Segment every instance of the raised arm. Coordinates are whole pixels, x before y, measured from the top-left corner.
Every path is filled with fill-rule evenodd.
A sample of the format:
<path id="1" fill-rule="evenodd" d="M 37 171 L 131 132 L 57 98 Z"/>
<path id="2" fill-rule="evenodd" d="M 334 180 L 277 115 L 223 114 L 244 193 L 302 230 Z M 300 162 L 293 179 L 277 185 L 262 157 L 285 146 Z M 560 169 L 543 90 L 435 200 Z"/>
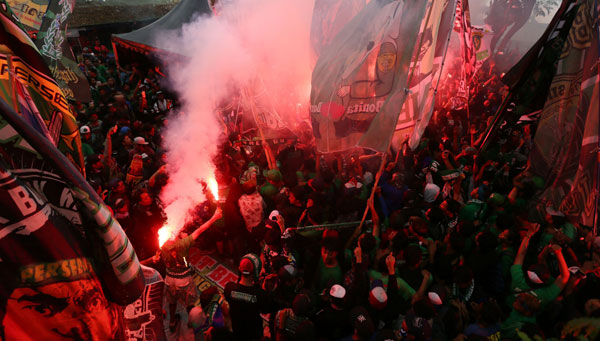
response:
<path id="1" fill-rule="evenodd" d="M 540 226 L 539 224 L 535 223 L 530 225 L 528 230 L 527 233 L 523 239 L 521 243 L 513 264 L 518 265 L 522 265 L 524 260 L 525 255 L 529 244 L 530 238 L 539 230 Z"/>
<path id="2" fill-rule="evenodd" d="M 220 207 L 217 207 L 217 208 L 212 217 L 194 231 L 193 231 L 191 235 L 194 240 L 195 240 L 205 231 L 214 224 L 214 222 L 222 217 L 222 212 Z"/>
<path id="3" fill-rule="evenodd" d="M 570 273 L 562 252 L 562 248 L 558 245 L 554 244 L 551 247 L 557 258 L 560 274 L 556 279 L 554 283 L 558 287 L 562 290 L 566 285 L 570 277 Z"/>

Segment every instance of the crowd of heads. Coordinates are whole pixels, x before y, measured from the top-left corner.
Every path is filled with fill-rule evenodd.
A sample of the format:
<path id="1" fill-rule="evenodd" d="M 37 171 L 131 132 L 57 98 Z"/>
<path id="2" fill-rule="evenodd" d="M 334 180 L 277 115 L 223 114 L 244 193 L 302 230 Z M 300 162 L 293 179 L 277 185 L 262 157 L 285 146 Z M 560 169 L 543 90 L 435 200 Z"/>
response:
<path id="1" fill-rule="evenodd" d="M 527 161 L 536 125 L 522 122 L 499 134 L 487 150 L 479 151 L 486 130 L 507 92 L 493 59 L 488 61 L 478 70 L 468 89 L 468 99 L 458 97 L 459 77 L 447 77 L 439 87 L 434 113 L 419 145 L 414 151 L 404 145 L 387 153 L 383 167 L 381 155 L 362 150 L 326 155 L 317 154 L 309 135 L 291 136 L 282 143 L 246 144 L 253 136 L 241 134 L 237 125 L 231 123 L 215 157 L 216 177 L 219 184 L 219 203 L 209 195 L 207 202 L 199 204 L 185 230 L 191 231 L 209 218 L 218 204 L 224 217 L 198 239 L 196 247 L 214 252 L 215 257 L 235 265 L 241 275 L 237 284 L 259 299 L 247 303 L 245 315 L 232 306 L 229 323 L 215 325 L 213 338 L 226 337 L 255 338 L 269 336 L 280 340 L 331 339 L 385 340 L 403 338 L 446 340 L 463 336 L 468 339 L 536 337 L 567 337 L 600 315 L 600 302 L 596 297 L 600 275 L 600 239 L 553 207 L 547 207 L 545 217 L 533 214 L 537 193 L 544 188 L 544 181 L 530 172 Z M 166 221 L 158 195 L 168 179 L 161 147 L 161 132 L 176 101 L 165 97 L 160 72 L 131 65 L 119 68 L 107 47 L 97 44 L 84 50 L 81 67 L 90 82 L 93 100 L 90 104 L 73 104 L 79 120 L 88 180 L 111 208 L 128 235 L 140 259 L 152 257 L 158 248 L 157 231 Z M 366 222 L 360 230 L 342 223 L 362 221 L 366 211 Z M 269 317 L 266 330 L 254 313 Z M 450 68 L 449 75 L 460 75 L 459 64 Z"/>

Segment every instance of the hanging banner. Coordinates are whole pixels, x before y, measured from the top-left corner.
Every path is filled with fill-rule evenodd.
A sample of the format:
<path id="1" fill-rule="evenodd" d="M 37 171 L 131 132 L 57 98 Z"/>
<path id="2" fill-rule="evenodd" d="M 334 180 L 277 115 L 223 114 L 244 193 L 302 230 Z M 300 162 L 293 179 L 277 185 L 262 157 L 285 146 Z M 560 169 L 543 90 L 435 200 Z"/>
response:
<path id="1" fill-rule="evenodd" d="M 54 78 L 58 83 L 65 96 L 69 99 L 87 103 L 91 101 L 91 97 L 90 88 L 87 80 L 75 61 L 72 51 L 66 40 L 66 32 L 69 17 L 74 9 L 76 0 L 51 0 L 36 40 L 36 44 L 49 67 Z"/>
<path id="2" fill-rule="evenodd" d="M 311 28 L 311 43 L 314 60 L 316 61 L 323 48 L 328 45 L 347 23 L 365 7 L 366 0 L 316 0 L 314 7 Z"/>
<path id="3" fill-rule="evenodd" d="M 8 4 L 10 5 L 11 9 L 22 25 L 29 31 L 39 31 L 45 14 L 48 7 L 49 0 L 7 0 Z"/>
<path id="4" fill-rule="evenodd" d="M 79 136 L 79 129 L 75 118 L 64 95 L 52 77 L 49 69 L 36 47 L 26 33 L 12 20 L 13 16 L 6 3 L 2 0 L 0 4 L 0 39 L 3 43 L 4 48 L 0 53 L 0 98 L 10 105 L 16 112 L 21 113 L 25 110 L 35 112 L 48 130 L 54 145 L 84 174 L 84 163 L 81 151 L 81 142 Z M 20 87 L 17 83 L 21 83 L 28 98 L 24 100 L 19 91 Z M 35 110 L 29 107 L 31 103 Z"/>
<path id="5" fill-rule="evenodd" d="M 594 0 L 586 0 L 581 3 L 559 59 L 556 73 L 550 85 L 548 96 L 541 115 L 530 156 L 531 166 L 534 173 L 544 178 L 547 187 L 540 198 L 558 208 L 564 213 L 573 217 L 585 225 L 592 226 L 594 221 L 597 190 L 598 144 L 599 83 L 598 56 L 598 31 L 594 24 Z"/>
<path id="6" fill-rule="evenodd" d="M 310 111 L 317 151 L 324 153 L 348 150 L 357 146 L 383 152 L 387 150 L 396 126 L 399 114 L 406 97 L 410 65 L 422 23 L 429 1 L 406 0 L 408 1 L 372 1 L 344 27 L 331 43 L 323 50 L 313 70 Z"/>

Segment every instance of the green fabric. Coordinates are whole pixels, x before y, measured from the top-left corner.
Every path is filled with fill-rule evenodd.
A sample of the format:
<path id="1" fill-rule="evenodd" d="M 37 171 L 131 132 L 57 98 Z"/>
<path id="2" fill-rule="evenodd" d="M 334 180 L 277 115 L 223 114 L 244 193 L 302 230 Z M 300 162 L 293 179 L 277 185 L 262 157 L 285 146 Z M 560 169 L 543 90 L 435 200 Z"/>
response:
<path id="1" fill-rule="evenodd" d="M 401 278 L 397 276 L 396 278 L 397 280 L 398 294 L 405 300 L 412 299 L 413 295 L 417 292 L 412 287 Z M 388 276 L 381 273 L 375 270 L 369 270 L 369 277 L 371 281 L 377 280 L 381 280 L 385 288 L 389 287 L 388 286 Z"/>
<path id="2" fill-rule="evenodd" d="M 517 334 L 517 329 L 521 329 L 525 324 L 536 324 L 536 320 L 535 317 L 528 317 L 521 314 L 513 309 L 507 319 L 502 323 L 501 327 L 502 339 L 512 339 L 516 338 Z"/>
<path id="3" fill-rule="evenodd" d="M 82 155 L 83 153 L 84 157 L 87 157 L 94 154 L 94 150 L 93 149 L 90 145 L 86 143 L 82 143 Z"/>
<path id="4" fill-rule="evenodd" d="M 182 239 L 178 239 L 174 241 L 169 241 L 165 243 L 161 249 L 161 257 L 166 267 L 169 271 L 176 272 L 183 272 L 188 268 L 187 263 L 189 260 L 189 250 L 195 241 L 191 235 Z M 175 251 L 175 256 L 174 258 L 171 251 Z"/>
<path id="5" fill-rule="evenodd" d="M 343 279 L 343 275 L 342 270 L 339 264 L 333 267 L 326 267 L 322 259 L 320 259 L 318 269 L 319 273 L 318 292 L 321 292 L 328 287 L 328 285 L 332 283 L 336 283 L 341 284 Z"/>
<path id="6" fill-rule="evenodd" d="M 576 228 L 571 224 L 567 222 L 559 229 L 563 234 L 572 240 L 576 237 Z M 553 237 L 553 235 L 549 233 L 544 232 L 541 236 L 539 243 L 539 247 L 544 247 L 549 244 Z"/>
<path id="7" fill-rule="evenodd" d="M 269 182 L 267 182 L 262 186 L 261 186 L 259 191 L 262 197 L 265 198 L 271 199 L 280 191 L 274 185 Z"/>
<path id="8" fill-rule="evenodd" d="M 527 284 L 524 272 L 521 264 L 515 264 L 511 266 L 510 271 L 512 280 L 511 283 L 511 291 L 515 294 L 507 296 L 508 303 L 511 307 L 516 297 L 516 295 L 521 292 L 532 291 L 535 296 L 540 300 L 542 309 L 550 302 L 556 299 L 562 290 L 554 283 L 534 290 Z"/>
<path id="9" fill-rule="evenodd" d="M 512 246 L 511 248 L 510 246 L 500 250 L 499 255 L 500 253 L 500 261 L 502 274 L 504 279 L 508 279 L 508 277 L 510 274 L 510 269 L 514 261 L 516 255 L 516 251 Z"/>

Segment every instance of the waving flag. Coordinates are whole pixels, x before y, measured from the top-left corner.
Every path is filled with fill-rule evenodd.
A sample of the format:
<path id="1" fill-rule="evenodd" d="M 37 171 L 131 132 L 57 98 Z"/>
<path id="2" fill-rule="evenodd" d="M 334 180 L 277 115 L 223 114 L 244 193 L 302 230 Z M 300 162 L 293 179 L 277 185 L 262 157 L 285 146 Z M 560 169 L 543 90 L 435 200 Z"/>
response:
<path id="1" fill-rule="evenodd" d="M 27 101 L 33 105 L 47 128 L 53 136 L 52 141 L 64 155 L 84 174 L 84 166 L 78 127 L 76 120 L 63 93 L 53 78 L 50 71 L 33 42 L 17 23 L 6 2 L 2 0 L 0 4 L 0 39 L 4 47 L 0 50 L 0 98 L 13 107 L 15 111 L 19 113 L 23 111 L 23 101 L 19 100 L 18 92 L 23 90 L 29 95 Z M 17 82 L 25 88 L 20 87 Z"/>
<path id="2" fill-rule="evenodd" d="M 75 0 L 51 0 L 37 36 L 36 45 L 40 50 L 45 60 L 48 64 L 54 78 L 58 83 L 63 93 L 68 99 L 80 101 L 86 103 L 91 102 L 91 94 L 89 85 L 87 80 L 75 61 L 72 51 L 66 40 L 66 32 L 69 17 L 73 11 L 75 6 Z"/>
<path id="3" fill-rule="evenodd" d="M 393 135 L 400 111 L 407 95 L 410 65 L 419 35 L 422 21 L 428 8 L 430 12 L 432 7 L 428 1 L 406 0 L 408 1 L 372 1 L 344 27 L 331 43 L 323 49 L 313 71 L 311 97 L 311 117 L 317 150 L 322 153 L 347 150 L 358 146 L 379 151 L 386 151 Z"/>
<path id="4" fill-rule="evenodd" d="M 316 0 L 315 2 L 311 27 L 311 44 L 315 60 L 319 55 L 323 48 L 328 45 L 347 23 L 365 7 L 366 0 Z"/>
<path id="5" fill-rule="evenodd" d="M 587 0 L 581 2 L 567 40 L 564 43 L 561 55 L 556 68 L 556 73 L 551 83 L 538 126 L 530 159 L 533 172 L 544 178 L 547 187 L 540 198 L 588 226 L 593 225 L 596 211 L 598 188 L 598 158 L 599 90 L 599 47 L 598 42 L 597 7 L 598 1 Z"/>

